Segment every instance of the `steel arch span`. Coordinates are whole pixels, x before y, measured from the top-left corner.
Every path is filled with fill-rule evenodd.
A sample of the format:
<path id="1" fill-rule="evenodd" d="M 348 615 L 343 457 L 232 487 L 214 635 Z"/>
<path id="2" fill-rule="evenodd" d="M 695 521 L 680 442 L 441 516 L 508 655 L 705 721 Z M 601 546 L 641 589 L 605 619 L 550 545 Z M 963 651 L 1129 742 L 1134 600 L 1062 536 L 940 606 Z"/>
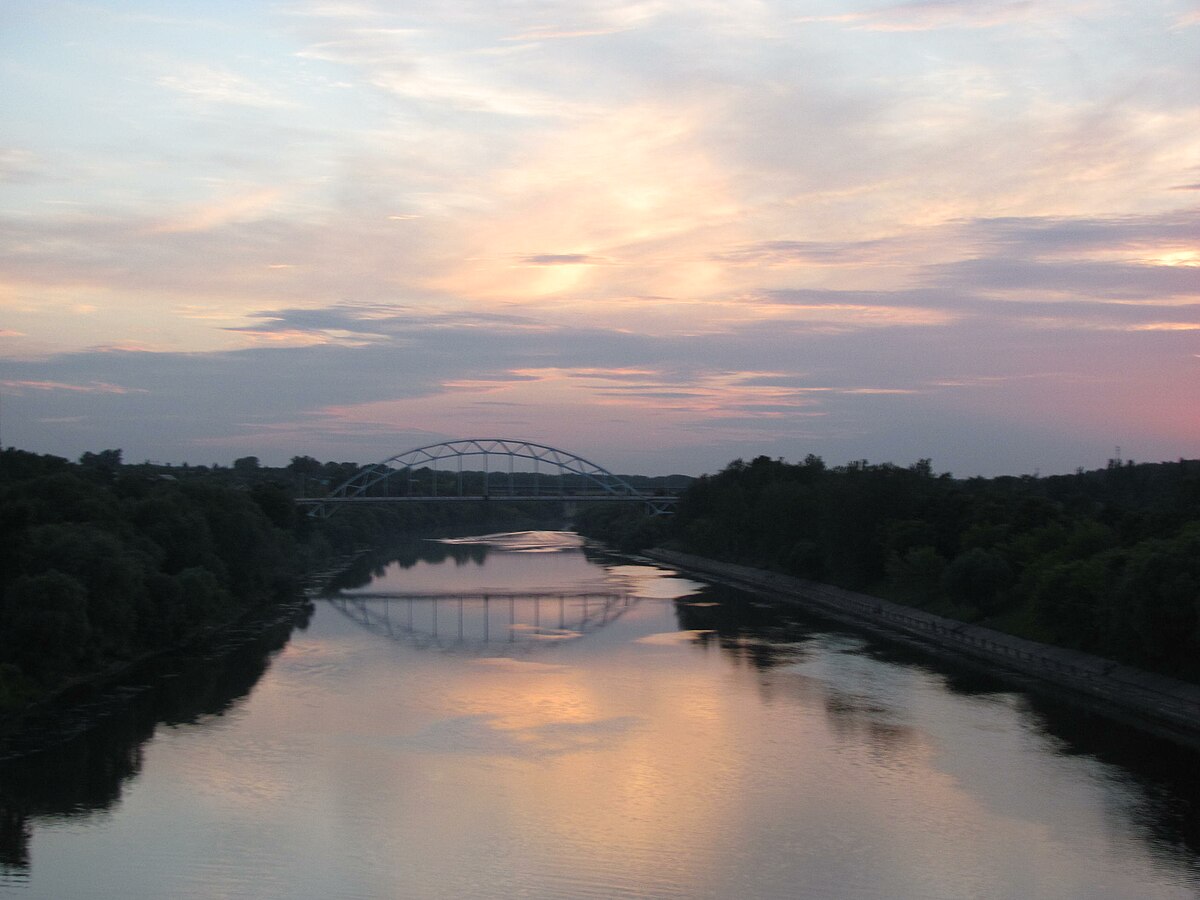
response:
<path id="1" fill-rule="evenodd" d="M 676 498 L 645 494 L 614 473 L 574 453 L 534 442 L 499 438 L 475 438 L 439 442 L 407 450 L 365 467 L 322 498 L 301 498 L 300 503 L 312 506 L 311 515 L 328 516 L 336 504 L 356 502 L 382 502 L 419 499 L 424 500 L 485 499 L 491 496 L 502 496 L 514 500 L 620 500 L 645 502 L 653 515 L 669 512 Z M 413 496 L 410 491 L 398 496 L 390 490 L 389 479 L 400 478 L 409 488 L 411 473 L 419 467 L 431 467 L 434 471 L 431 491 Z M 477 494 L 465 494 L 463 490 L 463 460 L 480 457 L 484 465 L 483 491 Z M 534 490 L 530 494 L 515 491 L 513 464 L 517 459 L 533 463 Z M 458 476 L 451 493 L 438 492 L 438 464 L 447 460 L 454 461 Z M 493 474 L 499 474 L 503 488 L 504 472 L 492 473 L 489 463 L 494 458 L 507 460 L 507 491 L 492 491 Z M 559 490 L 545 493 L 536 485 L 541 465 L 547 466 L 547 474 L 557 476 Z M 565 488 L 567 476 L 575 476 L 584 490 L 568 492 Z"/>

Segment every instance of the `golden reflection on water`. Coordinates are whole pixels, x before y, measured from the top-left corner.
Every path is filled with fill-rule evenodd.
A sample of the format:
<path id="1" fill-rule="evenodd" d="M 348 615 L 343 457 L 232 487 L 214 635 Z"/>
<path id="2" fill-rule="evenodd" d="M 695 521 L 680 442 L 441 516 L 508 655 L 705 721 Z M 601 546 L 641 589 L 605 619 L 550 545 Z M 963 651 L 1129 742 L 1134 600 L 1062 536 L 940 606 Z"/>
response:
<path id="1" fill-rule="evenodd" d="M 501 745 L 515 752 L 522 765 L 502 770 L 521 797 L 520 840 L 532 856 L 554 860 L 567 852 L 575 870 L 597 873 L 620 871 L 626 881 L 654 885 L 666 870 L 694 877 L 715 863 L 709 849 L 713 832 L 736 825 L 724 785 L 714 792 L 713 756 L 727 757 L 733 736 L 722 732 L 718 697 L 694 704 L 686 698 L 703 695 L 707 685 L 701 678 L 675 678 L 665 685 L 638 684 L 631 667 L 636 659 L 626 656 L 622 664 L 607 666 L 602 673 L 566 667 L 496 683 L 485 679 L 460 681 L 451 699 L 456 707 L 486 717 L 488 726 L 513 738 Z"/>
<path id="2" fill-rule="evenodd" d="M 697 637 L 707 634 L 712 634 L 712 630 L 700 629 L 691 629 L 689 630 L 650 634 L 636 639 L 636 643 L 664 646 L 674 646 L 682 644 L 694 643 Z"/>

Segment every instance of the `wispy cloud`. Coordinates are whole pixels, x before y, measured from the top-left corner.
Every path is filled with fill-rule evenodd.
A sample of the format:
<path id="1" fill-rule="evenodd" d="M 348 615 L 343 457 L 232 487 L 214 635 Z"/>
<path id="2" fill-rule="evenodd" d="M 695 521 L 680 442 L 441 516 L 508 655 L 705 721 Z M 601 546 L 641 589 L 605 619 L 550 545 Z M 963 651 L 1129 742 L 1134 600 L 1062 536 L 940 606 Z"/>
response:
<path id="1" fill-rule="evenodd" d="M 1200 10 L 1193 10 L 1187 12 L 1181 13 L 1175 21 L 1175 28 L 1187 28 L 1200 26 Z"/>
<path id="2" fill-rule="evenodd" d="M 162 219 L 151 226 L 151 231 L 166 234 L 207 231 L 234 223 L 260 218 L 281 198 L 282 190 L 275 188 L 254 188 L 185 210 Z"/>
<path id="3" fill-rule="evenodd" d="M 190 64 L 179 68 L 174 72 L 160 76 L 156 81 L 160 86 L 199 102 L 263 108 L 285 108 L 295 105 L 265 85 L 238 73 L 203 64 Z"/>
<path id="4" fill-rule="evenodd" d="M 40 162 L 32 151 L 26 149 L 11 147 L 0 147 L 0 182 L 18 183 L 29 182 L 46 177 L 49 173 L 48 168 Z"/>
<path id="5" fill-rule="evenodd" d="M 26 391 L 62 391 L 79 394 L 109 394 L 122 395 L 132 393 L 148 393 L 148 389 L 138 388 L 129 388 L 101 382 L 91 382 L 83 384 L 74 384 L 51 381 L 8 380 L 0 382 L 4 387 L 17 392 Z"/>
<path id="6" fill-rule="evenodd" d="M 1043 8 L 1030 0 L 1012 0 L 1008 2 L 989 2 L 985 0 L 917 0 L 867 11 L 821 16 L 800 17 L 800 22 L 832 22 L 875 31 L 925 31 L 955 28 L 976 29 L 988 28 L 1036 19 L 1045 13 Z"/>
<path id="7" fill-rule="evenodd" d="M 406 100 L 468 112 L 520 117 L 573 115 L 577 107 L 556 96 L 553 92 L 525 85 L 522 79 L 514 78 L 491 57 L 470 52 L 455 37 L 425 28 L 399 27 L 379 21 L 364 23 L 356 13 L 323 31 L 326 39 L 313 42 L 299 52 L 299 57 L 345 67 L 372 87 Z"/>
<path id="8" fill-rule="evenodd" d="M 537 266 L 582 265 L 597 265 L 606 264 L 606 260 L 586 254 L 538 254 L 522 257 L 518 260 L 525 264 Z"/>

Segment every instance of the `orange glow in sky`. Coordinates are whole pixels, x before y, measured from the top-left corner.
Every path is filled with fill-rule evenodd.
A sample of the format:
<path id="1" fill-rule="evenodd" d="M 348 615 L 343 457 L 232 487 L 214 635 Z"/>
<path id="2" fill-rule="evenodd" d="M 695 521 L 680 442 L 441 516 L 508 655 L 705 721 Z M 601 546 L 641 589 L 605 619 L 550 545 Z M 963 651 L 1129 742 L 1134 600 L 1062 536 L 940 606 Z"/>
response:
<path id="1" fill-rule="evenodd" d="M 1200 23 L 1189 0 L 1133 5 L 914 3 L 849 5 L 831 0 L 719 4 L 599 2 L 443 8 L 412 3 L 180 5 L 165 15 L 158 4 L 47 1 L 7 12 L 0 84 L 17 102 L 0 111 L 0 359 L 6 444 L 73 457 L 112 445 L 132 457 L 183 461 L 216 452 L 284 464 L 293 454 L 371 462 L 432 439 L 487 435 L 542 440 L 631 473 L 711 472 L 737 456 L 911 461 L 924 456 L 959 475 L 1048 472 L 1102 465 L 1116 443 L 1141 460 L 1197 456 L 1200 434 L 1190 408 L 1200 386 Z M 102 398 L 28 384 L 114 384 Z M 1035 403 L 1017 389 L 1047 371 Z M 1125 397 L 1159 397 L 1153 418 Z"/>

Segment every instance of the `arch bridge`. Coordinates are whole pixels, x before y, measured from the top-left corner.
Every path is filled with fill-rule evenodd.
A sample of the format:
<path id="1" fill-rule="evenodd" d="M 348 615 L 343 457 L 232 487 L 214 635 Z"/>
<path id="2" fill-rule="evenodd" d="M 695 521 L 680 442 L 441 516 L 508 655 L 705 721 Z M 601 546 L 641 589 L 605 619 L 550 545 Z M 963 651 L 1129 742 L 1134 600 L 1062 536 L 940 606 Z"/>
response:
<path id="1" fill-rule="evenodd" d="M 642 502 L 652 516 L 670 513 L 679 498 L 672 494 L 644 493 L 603 467 L 568 451 L 528 441 L 493 438 L 479 438 L 446 441 L 414 448 L 365 467 L 322 497 L 299 497 L 296 502 L 309 508 L 309 516 L 328 517 L 338 506 L 368 503 L 441 502 L 484 501 L 497 497 L 512 502 L 550 501 L 557 502 Z M 464 459 L 482 465 L 482 471 L 464 469 Z"/>

